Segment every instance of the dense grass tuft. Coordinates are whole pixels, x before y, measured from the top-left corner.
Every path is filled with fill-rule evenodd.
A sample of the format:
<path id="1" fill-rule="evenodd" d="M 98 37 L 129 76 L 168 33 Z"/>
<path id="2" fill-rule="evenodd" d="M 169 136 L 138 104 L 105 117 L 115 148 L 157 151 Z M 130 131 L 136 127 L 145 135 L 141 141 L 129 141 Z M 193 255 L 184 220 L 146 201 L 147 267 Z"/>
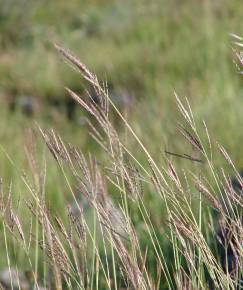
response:
<path id="1" fill-rule="evenodd" d="M 17 214 L 20 201 L 13 201 L 12 186 L 7 191 L 1 187 L 1 198 L 2 226 L 6 255 L 10 273 L 12 265 L 10 245 L 14 242 L 21 250 L 30 270 L 30 284 L 37 287 L 41 285 L 57 289 L 227 289 L 240 289 L 242 285 L 242 232 L 242 194 L 243 180 L 234 163 L 224 147 L 215 141 L 204 122 L 198 125 L 188 100 L 179 98 L 175 93 L 176 103 L 181 116 L 178 126 L 178 132 L 188 145 L 189 150 L 185 152 L 172 152 L 167 150 L 161 160 L 153 157 L 149 150 L 110 97 L 106 85 L 101 85 L 96 75 L 90 71 L 76 56 L 56 44 L 57 49 L 65 60 L 77 69 L 79 73 L 93 88 L 97 98 L 90 94 L 84 99 L 67 87 L 68 94 L 90 115 L 89 122 L 90 134 L 102 149 L 104 154 L 101 160 L 94 154 L 84 154 L 77 148 L 66 142 L 53 130 L 38 129 L 49 151 L 57 164 L 73 200 L 66 208 L 66 213 L 61 209 L 48 202 L 46 187 L 47 169 L 45 159 L 41 166 L 35 155 L 34 140 L 30 139 L 27 154 L 32 174 L 31 179 L 26 173 L 22 173 L 22 179 L 30 194 L 23 205 L 30 218 L 27 220 Z M 125 133 L 119 133 L 114 126 L 110 116 L 118 116 Z M 241 69 L 241 52 L 235 52 Z M 220 157 L 224 166 L 218 167 L 215 163 Z M 227 173 L 231 170 L 234 181 Z M 181 163 L 173 162 L 179 158 Z"/>

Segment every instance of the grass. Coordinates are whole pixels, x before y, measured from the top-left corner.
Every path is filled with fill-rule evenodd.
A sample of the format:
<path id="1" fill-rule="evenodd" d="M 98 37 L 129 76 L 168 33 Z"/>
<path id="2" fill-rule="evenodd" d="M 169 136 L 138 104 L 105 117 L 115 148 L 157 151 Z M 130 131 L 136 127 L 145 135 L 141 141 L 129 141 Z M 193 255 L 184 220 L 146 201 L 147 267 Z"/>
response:
<path id="1" fill-rule="evenodd" d="M 22 5 L 4 3 L 5 9 L 1 10 L 1 66 L 0 70 L 1 88 L 0 174 L 3 179 L 2 226 L 3 237 L 0 242 L 2 251 L 0 267 L 17 266 L 20 273 L 28 269 L 31 274 L 28 281 L 32 286 L 48 284 L 50 288 L 121 289 L 205 289 L 209 280 L 223 289 L 234 289 L 237 278 L 223 271 L 220 259 L 223 250 L 216 241 L 216 232 L 220 233 L 218 219 L 226 231 L 231 227 L 238 266 L 242 265 L 239 232 L 243 231 L 240 216 L 241 201 L 235 195 L 228 177 L 237 175 L 235 168 L 242 168 L 241 144 L 243 140 L 240 128 L 242 121 L 241 99 L 242 95 L 242 79 L 232 62 L 231 41 L 227 32 L 241 30 L 241 1 L 232 1 L 218 4 L 205 1 L 199 4 L 189 1 L 184 3 L 157 1 L 149 3 L 138 1 L 112 2 L 84 1 L 81 8 L 79 1 L 63 2 L 46 7 L 45 1 L 37 3 L 30 1 L 23 15 Z M 62 86 L 71 88 L 71 96 L 83 105 L 78 114 L 89 118 L 94 127 L 67 122 L 62 113 L 51 113 L 47 103 L 54 98 L 65 99 L 69 96 Z M 5 101 L 11 96 L 34 95 L 40 101 L 41 109 L 35 118 L 42 131 L 34 124 L 34 133 L 26 132 L 25 128 L 30 127 L 30 121 L 18 112 L 9 115 Z M 52 41 L 66 44 L 94 71 L 100 81 L 81 68 L 82 77 L 60 62 L 51 45 Z M 112 96 L 117 93 L 133 95 L 133 102 L 128 108 L 116 103 Z M 96 89 L 100 95 L 100 102 L 93 104 L 89 97 L 84 97 L 83 102 L 74 92 L 83 96 L 86 88 L 93 93 Z M 195 162 L 166 153 L 165 150 L 181 155 L 187 154 L 204 162 Z M 219 143 L 224 145 L 235 163 L 234 167 Z M 69 146 L 69 140 L 75 148 L 82 148 L 85 157 Z M 70 62 L 70 54 L 60 48 L 66 60 Z M 230 212 L 222 211 L 225 198 Z M 107 80 L 109 92 L 103 87 L 102 80 Z M 68 203 L 77 214 L 66 210 Z M 104 111 L 106 106 L 110 106 L 109 115 Z M 55 127 L 54 133 L 45 129 Z M 174 89 L 180 97 L 176 98 L 173 94 Z M 187 102 L 184 95 L 188 98 L 193 114 Z M 88 135 L 90 129 L 95 140 Z M 92 117 L 87 111 L 94 110 Z M 16 35 L 17 24 L 20 32 Z M 48 147 L 54 158 L 48 153 Z M 50 271 L 53 279 L 47 275 Z"/>
<path id="2" fill-rule="evenodd" d="M 46 12 L 45 1 L 36 6 L 32 1 L 22 19 L 25 24 L 21 30 L 20 37 L 10 40 L 8 36 L 15 32 L 14 26 L 20 25 L 17 16 L 8 17 L 12 6 L 2 11 L 8 20 L 4 22 L 6 29 L 2 31 L 1 68 L 1 99 L 4 100 L 23 95 L 33 96 L 40 100 L 43 115 L 45 119 L 46 103 L 52 99 L 67 99 L 62 86 L 73 88 L 82 93 L 85 87 L 77 74 L 70 72 L 65 65 L 61 64 L 53 51 L 51 42 L 64 43 L 74 51 L 98 76 L 102 80 L 107 80 L 111 94 L 114 92 L 122 95 L 126 93 L 134 98 L 136 103 L 129 117 L 139 135 L 140 128 L 146 129 L 145 137 L 153 135 L 156 140 L 161 136 L 162 147 L 168 146 L 168 141 L 173 148 L 176 133 L 172 125 L 176 113 L 173 95 L 174 89 L 179 95 L 188 97 L 197 118 L 206 120 L 212 132 L 217 131 L 217 137 L 227 148 L 238 162 L 237 166 L 243 166 L 237 149 L 242 142 L 240 131 L 236 129 L 241 120 L 240 102 L 242 94 L 242 79 L 236 76 L 231 54 L 228 32 L 242 30 L 241 26 L 240 1 L 233 1 L 218 5 L 206 2 L 199 5 L 190 1 L 178 4 L 173 1 L 169 4 L 162 1 L 155 1 L 151 4 L 134 1 L 128 1 L 122 4 L 106 1 L 100 5 L 95 1 L 80 4 L 74 0 L 72 4 L 61 2 L 58 11 L 53 4 Z M 16 14 L 21 14 L 21 6 L 15 5 Z M 215 115 L 225 115 L 224 119 L 215 118 Z M 57 18 L 63 19 L 63 24 L 58 23 Z M 30 29 L 27 38 L 25 26 Z M 226 125 L 230 129 L 225 133 Z M 143 111 L 143 118 L 139 117 Z"/>
<path id="3" fill-rule="evenodd" d="M 27 154 L 33 177 L 32 183 L 25 173 L 21 177 L 30 194 L 25 206 L 32 216 L 30 225 L 19 218 L 13 205 L 12 189 L 2 197 L 2 221 L 8 265 L 11 266 L 13 252 L 8 249 L 12 243 L 8 241 L 7 231 L 20 243 L 30 267 L 34 286 L 38 287 L 39 283 L 52 284 L 57 289 L 69 288 L 78 289 L 172 289 L 216 289 L 235 289 L 241 285 L 242 273 L 241 233 L 242 229 L 241 197 L 233 186 L 225 170 L 229 166 L 241 185 L 242 179 L 224 147 L 216 143 L 210 135 L 205 124 L 203 130 L 199 129 L 187 99 L 183 102 L 177 95 L 175 97 L 179 111 L 184 121 L 177 126 L 181 135 L 192 148 L 192 155 L 180 155 L 192 166 L 184 168 L 173 162 L 171 153 L 163 158 L 163 164 L 152 157 L 149 150 L 110 98 L 106 88 L 100 84 L 95 74 L 91 73 L 75 56 L 63 48 L 56 46 L 61 55 L 76 68 L 85 80 L 92 85 L 97 95 L 97 102 L 90 96 L 90 101 L 83 99 L 72 90 L 66 89 L 71 97 L 90 114 L 92 123 L 96 122 L 96 126 L 91 126 L 91 134 L 103 150 L 106 158 L 100 162 L 95 155 L 84 156 L 78 149 L 63 141 L 57 133 L 39 128 L 39 133 L 57 164 L 76 206 L 77 213 L 69 206 L 67 215 L 49 205 L 46 199 L 46 179 L 47 173 L 44 158 L 44 166 L 39 167 L 34 152 L 30 146 Z M 111 111 L 118 115 L 124 127 L 126 134 L 119 134 L 112 124 L 110 117 Z M 86 199 L 94 218 L 87 217 L 84 212 L 84 203 Z M 219 168 L 215 164 L 216 154 L 222 157 L 226 166 Z M 53 279 L 49 280 L 46 274 L 51 264 Z M 130 137 L 137 145 L 137 150 L 130 149 Z M 73 183 L 81 195 L 81 203 L 72 185 Z M 137 154 L 139 150 L 144 157 L 143 162 L 138 159 Z M 216 240 L 221 237 L 222 247 Z M 233 251 L 231 257 L 226 251 Z M 158 204 L 158 214 L 154 205 Z M 33 248 L 36 254 L 32 258 Z M 231 261 L 223 258 L 229 256 Z"/>

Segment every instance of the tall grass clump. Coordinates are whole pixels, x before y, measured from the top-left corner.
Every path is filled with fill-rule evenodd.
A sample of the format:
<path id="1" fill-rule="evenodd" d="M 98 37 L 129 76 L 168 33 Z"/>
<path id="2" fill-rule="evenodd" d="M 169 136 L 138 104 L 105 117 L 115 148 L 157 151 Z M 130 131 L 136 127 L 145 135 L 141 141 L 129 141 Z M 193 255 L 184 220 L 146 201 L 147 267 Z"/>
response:
<path id="1" fill-rule="evenodd" d="M 9 270 L 11 266 L 9 243 L 9 233 L 17 240 L 24 251 L 31 270 L 32 284 L 36 290 L 43 284 L 52 289 L 241 289 L 243 270 L 242 260 L 243 256 L 242 249 L 243 227 L 242 222 L 242 196 L 243 178 L 237 170 L 226 149 L 211 136 L 205 122 L 196 122 L 188 100 L 179 98 L 175 92 L 175 99 L 182 119 L 174 125 L 186 143 L 186 152 L 173 152 L 169 149 L 156 153 L 164 157 L 160 163 L 160 156 L 154 158 L 146 146 L 110 98 L 106 83 L 100 83 L 96 76 L 70 52 L 56 44 L 56 48 L 66 62 L 76 69 L 92 88 L 92 94 L 87 91 L 87 97 L 83 98 L 69 88 L 65 88 L 69 94 L 90 116 L 88 121 L 91 136 L 100 146 L 104 152 L 104 157 L 98 161 L 95 155 L 85 154 L 62 139 L 54 130 L 46 130 L 39 127 L 39 131 L 47 147 L 57 163 L 74 201 L 73 205 L 66 206 L 66 214 L 60 214 L 63 210 L 53 212 L 46 199 L 45 185 L 46 175 L 46 166 L 38 166 L 32 149 L 27 152 L 33 175 L 32 180 L 24 173 L 22 178 L 30 194 L 30 199 L 26 201 L 29 219 L 27 223 L 18 216 L 13 205 L 11 186 L 6 194 L 1 187 L 1 203 L 2 227 Z M 118 133 L 110 118 L 114 113 L 118 116 L 124 130 Z M 242 54 L 236 47 L 235 54 L 239 69 L 242 70 Z M 213 160 L 219 155 L 224 166 L 218 167 Z M 236 40 L 235 44 L 241 47 L 242 38 L 234 36 Z M 85 212 L 86 206 L 90 211 L 89 216 Z M 178 157 L 182 162 L 176 163 Z"/>

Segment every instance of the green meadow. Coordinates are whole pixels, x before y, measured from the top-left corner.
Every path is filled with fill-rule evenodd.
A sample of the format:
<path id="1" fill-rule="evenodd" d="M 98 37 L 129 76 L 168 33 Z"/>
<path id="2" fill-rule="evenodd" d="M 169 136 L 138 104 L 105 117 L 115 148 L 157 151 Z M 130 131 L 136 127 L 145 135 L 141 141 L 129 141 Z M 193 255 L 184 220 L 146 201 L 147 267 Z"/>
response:
<path id="1" fill-rule="evenodd" d="M 242 277 L 242 249 L 235 247 L 237 254 L 237 275 L 229 273 L 220 262 L 220 252 L 217 248 L 217 231 L 214 227 L 220 216 L 227 228 L 232 228 L 235 244 L 239 245 L 238 231 L 242 234 L 242 202 L 232 192 L 237 191 L 229 181 L 243 169 L 242 145 L 243 103 L 243 79 L 237 54 L 242 48 L 242 18 L 243 4 L 241 0 L 200 1 L 130 0 L 117 1 L 105 0 L 14 1 L 0 0 L 0 171 L 1 185 L 0 286 L 6 289 L 88 289 L 235 289 Z M 19 282 L 16 287 L 13 276 L 9 287 L 3 283 L 1 274 L 6 270 L 18 269 Z M 31 115 L 26 110 L 26 100 L 31 103 Z M 78 94 L 70 96 L 67 88 Z M 21 285 L 23 279 L 28 286 Z M 109 114 L 105 109 L 109 104 Z M 238 39 L 231 34 L 239 35 Z"/>

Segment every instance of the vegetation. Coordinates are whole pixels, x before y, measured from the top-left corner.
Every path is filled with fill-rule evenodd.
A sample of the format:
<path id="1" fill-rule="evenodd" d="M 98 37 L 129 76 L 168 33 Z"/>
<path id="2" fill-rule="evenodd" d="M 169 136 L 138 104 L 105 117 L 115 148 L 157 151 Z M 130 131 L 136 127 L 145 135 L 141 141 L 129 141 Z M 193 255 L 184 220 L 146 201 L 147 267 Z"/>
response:
<path id="1" fill-rule="evenodd" d="M 184 119 L 184 125 L 180 124 L 178 129 L 193 148 L 194 157 L 186 154 L 179 156 L 192 162 L 192 170 L 177 168 L 169 158 L 165 158 L 164 164 L 158 164 L 109 97 L 106 87 L 101 86 L 96 76 L 87 69 L 77 58 L 57 45 L 58 50 L 68 62 L 75 66 L 84 79 L 90 83 L 97 95 L 96 101 L 90 94 L 90 101 L 86 102 L 72 90 L 67 89 L 71 97 L 83 107 L 94 119 L 90 126 L 92 136 L 105 152 L 107 158 L 101 164 L 93 155 L 87 158 L 76 148 L 64 143 L 59 135 L 52 131 L 39 130 L 51 154 L 57 162 L 76 204 L 76 214 L 73 207 L 69 206 L 66 218 L 54 212 L 46 202 L 45 189 L 46 169 L 39 167 L 31 149 L 28 154 L 33 176 L 33 184 L 24 173 L 22 178 L 32 197 L 26 204 L 32 216 L 28 236 L 22 225 L 25 222 L 20 220 L 13 209 L 12 192 L 11 188 L 6 196 L 2 196 L 3 229 L 7 260 L 10 267 L 9 250 L 6 234 L 7 230 L 19 241 L 31 268 L 34 285 L 38 285 L 39 268 L 43 268 L 44 283 L 48 283 L 47 272 L 47 260 L 51 264 L 54 277 L 49 283 L 53 283 L 54 287 L 58 289 L 65 287 L 77 289 L 118 289 L 122 288 L 145 289 L 172 289 L 176 287 L 180 289 L 235 289 L 241 285 L 242 277 L 242 197 L 234 186 L 224 169 L 215 167 L 213 155 L 218 151 L 229 165 L 235 175 L 240 188 L 242 187 L 242 178 L 223 146 L 213 142 L 204 123 L 207 142 L 203 143 L 191 110 L 188 102 L 185 106 L 176 95 L 178 107 Z M 117 113 L 125 127 L 126 131 L 124 136 L 119 136 L 109 119 L 109 106 Z M 138 151 L 132 152 L 126 138 L 133 138 L 144 156 L 145 164 L 141 163 L 136 156 Z M 84 211 L 84 199 L 95 213 L 92 221 L 85 218 Z M 82 198 L 80 202 L 70 182 L 70 173 L 74 179 L 78 191 Z M 31 257 L 31 244 L 36 244 L 35 267 Z M 39 252 L 39 246 L 43 253 L 43 261 Z M 170 260 L 168 254 L 171 249 Z"/>
<path id="2" fill-rule="evenodd" d="M 237 289 L 242 278 L 242 199 L 240 193 L 243 182 L 238 169 L 242 167 L 241 149 L 242 135 L 239 127 L 242 117 L 241 111 L 242 79 L 236 72 L 242 70 L 241 38 L 233 36 L 234 58 L 237 68 L 233 65 L 228 31 L 240 31 L 240 1 L 213 4 L 207 1 L 202 3 L 173 1 L 160 9 L 165 1 L 128 1 L 123 3 L 108 1 L 84 1 L 81 14 L 79 1 L 60 1 L 57 10 L 56 3 L 47 7 L 45 1 L 31 1 L 24 7 L 14 2 L 2 2 L 1 16 L 3 37 L 1 41 L 1 97 L 0 173 L 2 177 L 1 188 L 1 246 L 0 269 L 17 269 L 20 276 L 25 270 L 28 288 L 33 289 L 42 286 L 53 289 Z M 35 115 L 35 124 L 19 112 L 9 113 L 7 109 L 9 101 L 22 95 L 30 95 L 39 101 L 40 109 Z M 63 112 L 57 112 L 50 106 L 51 100 L 67 99 L 68 95 L 80 106 L 81 121 L 77 115 L 71 123 L 66 120 Z M 73 73 L 58 61 L 52 47 L 52 42 L 65 44 L 75 50 L 95 73 L 91 72 L 71 53 L 57 44 L 56 48 L 62 56 L 79 73 Z M 24 288 L 20 279 L 16 288 Z M 10 288 L 15 287 L 12 276 Z M 17 20 L 20 30 L 19 34 L 16 29 Z M 34 130 L 22 130 L 31 126 Z M 58 26 L 60 18 L 65 21 Z"/>

